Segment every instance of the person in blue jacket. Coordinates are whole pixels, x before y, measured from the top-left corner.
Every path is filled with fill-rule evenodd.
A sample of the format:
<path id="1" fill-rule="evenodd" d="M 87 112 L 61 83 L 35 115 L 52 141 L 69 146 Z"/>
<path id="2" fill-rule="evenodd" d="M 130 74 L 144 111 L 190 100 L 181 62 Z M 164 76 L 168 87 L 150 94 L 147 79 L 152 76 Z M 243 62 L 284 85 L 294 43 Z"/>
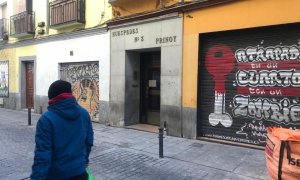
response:
<path id="1" fill-rule="evenodd" d="M 48 92 L 49 103 L 48 110 L 40 118 L 36 127 L 34 161 L 32 168 L 31 179 L 34 180 L 42 180 L 47 179 L 52 180 L 62 180 L 66 179 L 71 180 L 87 180 L 88 176 L 86 172 L 86 168 L 89 162 L 89 155 L 91 151 L 91 147 L 93 146 L 93 132 L 91 120 L 88 112 L 78 104 L 76 100 L 72 94 L 71 85 L 68 81 L 57 80 L 50 85 Z"/>

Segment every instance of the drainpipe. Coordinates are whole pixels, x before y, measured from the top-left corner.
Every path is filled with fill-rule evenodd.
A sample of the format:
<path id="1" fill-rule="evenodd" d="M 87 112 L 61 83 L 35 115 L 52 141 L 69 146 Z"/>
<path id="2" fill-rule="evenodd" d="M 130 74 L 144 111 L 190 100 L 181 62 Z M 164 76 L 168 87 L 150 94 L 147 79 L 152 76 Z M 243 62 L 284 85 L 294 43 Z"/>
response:
<path id="1" fill-rule="evenodd" d="M 163 0 L 160 0 L 160 8 L 163 8 Z"/>
<path id="2" fill-rule="evenodd" d="M 46 7 L 47 7 L 46 11 L 47 13 L 46 28 L 46 34 L 49 35 L 49 31 L 50 21 L 50 12 L 49 8 L 50 10 L 49 4 L 49 0 L 47 0 L 46 3 L 47 3 Z"/>

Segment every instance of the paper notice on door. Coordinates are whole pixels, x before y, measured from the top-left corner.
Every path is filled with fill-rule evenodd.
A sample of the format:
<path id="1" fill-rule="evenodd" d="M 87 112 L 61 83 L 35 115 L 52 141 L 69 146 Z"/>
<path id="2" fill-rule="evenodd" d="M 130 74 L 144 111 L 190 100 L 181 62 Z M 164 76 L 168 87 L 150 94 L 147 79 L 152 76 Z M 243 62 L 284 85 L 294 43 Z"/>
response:
<path id="1" fill-rule="evenodd" d="M 156 87 L 156 80 L 149 80 L 149 87 Z"/>

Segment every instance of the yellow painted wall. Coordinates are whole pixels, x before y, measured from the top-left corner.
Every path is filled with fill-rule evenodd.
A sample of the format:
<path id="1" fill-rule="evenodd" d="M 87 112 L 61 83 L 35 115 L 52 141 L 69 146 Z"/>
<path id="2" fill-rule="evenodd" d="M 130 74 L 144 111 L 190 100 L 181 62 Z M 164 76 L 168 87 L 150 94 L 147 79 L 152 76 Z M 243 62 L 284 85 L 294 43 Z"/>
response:
<path id="1" fill-rule="evenodd" d="M 16 87 L 14 82 L 18 81 L 17 80 L 16 69 L 16 60 L 15 62 L 16 56 L 15 49 L 5 49 L 0 51 L 0 61 L 9 61 L 9 92 L 17 92 Z"/>
<path id="2" fill-rule="evenodd" d="M 9 92 L 12 93 L 18 93 L 19 91 L 19 57 L 26 56 L 35 56 L 36 54 L 36 50 L 35 46 L 29 46 L 25 47 L 21 47 L 17 48 L 7 49 L 0 50 L 0 61 L 7 60 L 9 61 Z"/>
<path id="3" fill-rule="evenodd" d="M 195 108 L 197 105 L 197 84 L 198 62 L 198 41 L 199 33 L 219 31 L 229 30 L 272 25 L 289 23 L 300 22 L 300 13 L 299 9 L 300 5 L 300 0 L 243 0 L 239 1 L 193 11 L 184 14 L 183 45 L 183 106 Z"/>
<path id="4" fill-rule="evenodd" d="M 149 12 L 157 10 L 161 8 L 160 0 L 120 0 L 113 4 L 113 16 L 116 17 L 120 17 L 127 16 L 140 13 Z M 165 7 L 167 7 L 175 4 L 179 1 L 177 0 L 163 0 L 162 2 L 162 6 Z"/>
<path id="5" fill-rule="evenodd" d="M 19 69 L 19 57 L 26 56 L 36 56 L 36 46 L 32 45 L 33 46 L 29 46 L 23 47 L 15 48 L 16 57 L 15 58 L 15 68 L 16 77 L 13 77 L 17 79 L 15 81 L 11 80 L 10 79 L 10 84 L 14 86 L 12 88 L 12 92 L 19 92 L 20 87 L 19 86 L 19 76 L 20 78 Z"/>
<path id="6" fill-rule="evenodd" d="M 112 18 L 112 8 L 110 4 L 109 5 L 108 0 L 85 0 L 86 6 L 85 12 L 86 14 L 85 18 L 86 22 L 84 25 L 80 25 L 61 29 L 58 30 L 50 28 L 49 31 L 49 35 L 57 34 L 60 33 L 69 32 L 73 31 L 77 29 L 81 29 L 90 28 L 98 26 L 105 26 L 105 24 L 103 23 Z"/>
<path id="7" fill-rule="evenodd" d="M 70 27 L 63 28 L 58 30 L 50 28 L 47 27 L 47 17 L 48 17 L 47 13 L 49 4 L 48 3 L 54 0 L 33 0 L 33 11 L 35 12 L 35 16 L 36 32 L 40 29 L 44 29 L 46 33 L 44 35 L 40 35 L 36 34 L 34 38 L 39 38 L 44 37 L 49 35 L 53 35 L 63 33 L 75 31 L 81 29 L 91 28 L 100 26 L 104 26 L 106 25 L 104 23 L 108 20 L 112 18 L 112 8 L 110 4 L 109 5 L 108 0 L 85 0 L 86 4 L 85 13 L 86 13 L 85 20 L 86 18 L 86 23 L 82 25 L 78 25 Z M 9 43 L 13 43 L 19 41 L 28 39 L 32 39 L 33 37 L 34 36 L 30 36 L 22 38 L 19 39 L 10 37 L 9 39 Z M 42 28 L 38 27 L 37 26 L 39 22 L 45 22 L 46 26 Z"/>
<path id="8" fill-rule="evenodd" d="M 86 0 L 86 26 L 84 27 L 88 28 L 100 25 L 104 23 L 106 21 L 112 18 L 112 8 L 110 4 L 109 5 L 108 0 Z"/>

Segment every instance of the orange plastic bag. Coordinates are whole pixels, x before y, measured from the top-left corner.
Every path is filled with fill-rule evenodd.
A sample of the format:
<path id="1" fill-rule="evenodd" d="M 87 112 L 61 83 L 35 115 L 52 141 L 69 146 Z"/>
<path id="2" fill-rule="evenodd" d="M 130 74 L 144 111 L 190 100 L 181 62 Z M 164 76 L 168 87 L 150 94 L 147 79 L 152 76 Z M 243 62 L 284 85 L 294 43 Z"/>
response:
<path id="1" fill-rule="evenodd" d="M 300 130 L 293 130 L 282 128 L 273 127 L 267 129 L 267 134 L 268 132 L 265 150 L 266 159 L 266 163 L 269 175 L 271 180 L 300 180 Z"/>

